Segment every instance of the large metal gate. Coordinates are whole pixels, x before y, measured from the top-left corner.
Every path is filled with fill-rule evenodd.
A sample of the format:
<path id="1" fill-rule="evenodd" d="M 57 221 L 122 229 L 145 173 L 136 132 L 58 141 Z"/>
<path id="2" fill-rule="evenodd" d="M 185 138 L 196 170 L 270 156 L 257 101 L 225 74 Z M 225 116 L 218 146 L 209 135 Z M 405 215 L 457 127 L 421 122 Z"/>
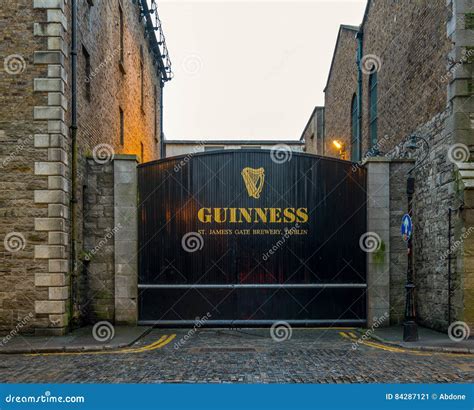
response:
<path id="1" fill-rule="evenodd" d="M 366 172 L 349 162 L 297 153 L 259 150 L 226 150 L 171 158 L 139 165 L 139 319 L 141 324 L 190 325 L 203 318 L 207 325 L 267 325 L 279 320 L 302 325 L 347 324 L 361 324 L 366 322 L 366 256 L 359 244 L 359 240 L 366 230 Z"/>

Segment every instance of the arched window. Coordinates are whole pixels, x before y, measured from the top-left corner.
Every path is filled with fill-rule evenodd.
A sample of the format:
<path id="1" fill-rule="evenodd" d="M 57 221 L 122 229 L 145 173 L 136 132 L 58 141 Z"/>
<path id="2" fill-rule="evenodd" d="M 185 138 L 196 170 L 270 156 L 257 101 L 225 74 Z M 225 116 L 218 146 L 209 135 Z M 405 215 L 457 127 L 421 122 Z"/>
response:
<path id="1" fill-rule="evenodd" d="M 376 146 L 378 137 L 377 136 L 377 121 L 378 117 L 377 106 L 377 98 L 378 100 L 377 91 L 377 73 L 376 71 L 369 75 L 369 139 L 371 148 Z"/>
<path id="2" fill-rule="evenodd" d="M 355 162 L 360 161 L 359 149 L 358 126 L 358 116 L 357 97 L 354 93 L 352 100 L 351 107 L 351 160 Z"/>

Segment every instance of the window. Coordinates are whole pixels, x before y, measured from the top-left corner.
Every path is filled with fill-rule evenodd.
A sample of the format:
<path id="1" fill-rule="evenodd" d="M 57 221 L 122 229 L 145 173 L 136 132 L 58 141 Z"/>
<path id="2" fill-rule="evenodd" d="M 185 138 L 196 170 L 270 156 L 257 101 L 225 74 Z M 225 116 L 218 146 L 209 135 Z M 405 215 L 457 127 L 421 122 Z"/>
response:
<path id="1" fill-rule="evenodd" d="M 222 150 L 226 148 L 223 146 L 206 146 L 205 148 L 204 146 L 204 151 L 211 151 Z"/>
<path id="2" fill-rule="evenodd" d="M 140 50 L 140 101 L 142 113 L 144 113 L 144 73 L 143 54 L 143 48 L 141 45 Z"/>
<path id="3" fill-rule="evenodd" d="M 83 45 L 82 47 L 82 51 L 84 59 L 84 63 L 85 87 L 85 95 L 87 100 L 90 101 L 91 99 L 91 65 L 90 56 L 87 50 Z"/>
<path id="4" fill-rule="evenodd" d="M 377 121 L 378 117 L 377 106 L 377 72 L 373 72 L 369 77 L 369 135 L 370 147 L 374 147 L 377 143 Z"/>
<path id="5" fill-rule="evenodd" d="M 352 140 L 351 159 L 352 161 L 356 162 L 360 160 L 360 156 L 359 149 L 360 148 L 358 130 L 358 115 L 357 96 L 358 95 L 354 94 L 352 99 L 351 106 L 351 142 Z"/>
<path id="6" fill-rule="evenodd" d="M 124 111 L 120 108 L 119 107 L 120 117 L 120 143 L 123 147 L 124 145 Z"/>
<path id="7" fill-rule="evenodd" d="M 122 6 L 119 3 L 119 22 L 120 40 L 119 38 L 120 44 L 120 61 L 123 65 L 124 59 L 124 18 Z"/>
<path id="8" fill-rule="evenodd" d="M 144 146 L 142 142 L 140 142 L 140 159 L 143 164 L 144 161 Z"/>

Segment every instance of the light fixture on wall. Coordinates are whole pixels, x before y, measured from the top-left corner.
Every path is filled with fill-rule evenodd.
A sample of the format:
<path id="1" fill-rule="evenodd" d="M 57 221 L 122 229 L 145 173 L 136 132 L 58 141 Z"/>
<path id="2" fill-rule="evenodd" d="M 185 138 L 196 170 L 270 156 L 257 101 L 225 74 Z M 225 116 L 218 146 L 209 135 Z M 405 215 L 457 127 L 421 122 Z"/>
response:
<path id="1" fill-rule="evenodd" d="M 340 159 L 345 160 L 346 158 L 345 144 L 342 142 L 338 140 L 334 140 L 332 141 L 334 146 L 339 152 Z"/>

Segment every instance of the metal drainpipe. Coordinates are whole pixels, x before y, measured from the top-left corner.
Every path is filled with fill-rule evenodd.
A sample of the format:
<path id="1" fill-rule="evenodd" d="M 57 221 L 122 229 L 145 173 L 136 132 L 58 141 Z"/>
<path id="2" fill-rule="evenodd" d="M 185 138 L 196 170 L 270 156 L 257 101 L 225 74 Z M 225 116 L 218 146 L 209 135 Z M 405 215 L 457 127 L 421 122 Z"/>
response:
<path id="1" fill-rule="evenodd" d="M 77 162 L 77 77 L 77 15 L 78 7 L 77 0 L 71 0 L 71 18 L 72 22 L 71 43 L 71 128 L 70 126 L 71 134 L 71 197 L 70 202 L 71 222 L 70 235 L 71 233 L 70 244 L 70 280 L 69 286 L 70 290 L 69 299 L 69 313 L 71 318 L 73 313 L 73 292 L 76 273 L 76 265 L 75 261 L 76 257 L 76 210 L 77 198 L 76 194 Z"/>
<path id="2" fill-rule="evenodd" d="M 448 327 L 451 323 L 451 275 L 452 277 L 451 268 L 451 244 L 452 222 L 452 208 L 450 207 L 448 211 Z"/>
<path id="3" fill-rule="evenodd" d="M 162 79 L 160 79 L 160 156 L 163 160 L 166 156 L 164 140 L 163 121 L 163 103 L 164 99 L 163 97 L 164 87 L 164 83 Z"/>
<path id="4" fill-rule="evenodd" d="M 356 37 L 358 41 L 357 57 L 358 77 L 357 107 L 358 113 L 357 135 L 358 143 L 358 157 L 354 160 L 359 161 L 362 157 L 362 103 L 363 99 L 362 95 L 363 89 L 363 75 L 361 66 L 362 62 L 363 54 L 363 40 L 364 34 L 362 29 L 357 33 Z"/>

